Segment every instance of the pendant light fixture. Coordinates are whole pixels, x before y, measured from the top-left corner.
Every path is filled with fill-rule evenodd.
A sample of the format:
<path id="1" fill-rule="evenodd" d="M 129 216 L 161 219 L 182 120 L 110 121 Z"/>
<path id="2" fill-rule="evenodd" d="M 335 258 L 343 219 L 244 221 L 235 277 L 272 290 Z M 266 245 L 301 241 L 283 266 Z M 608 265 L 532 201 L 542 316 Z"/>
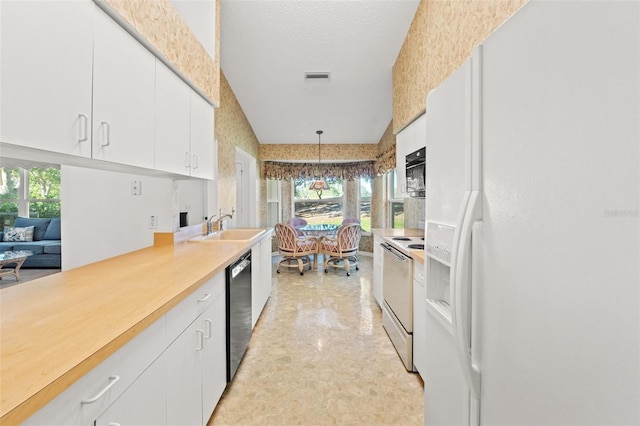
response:
<path id="1" fill-rule="evenodd" d="M 318 162 L 317 175 L 315 180 L 311 184 L 309 190 L 315 190 L 320 200 L 322 197 L 322 191 L 330 189 L 327 183 L 323 178 L 321 174 L 321 150 L 320 152 L 321 146 L 321 134 L 324 132 L 321 130 L 317 130 L 316 132 L 318 135 Z"/>

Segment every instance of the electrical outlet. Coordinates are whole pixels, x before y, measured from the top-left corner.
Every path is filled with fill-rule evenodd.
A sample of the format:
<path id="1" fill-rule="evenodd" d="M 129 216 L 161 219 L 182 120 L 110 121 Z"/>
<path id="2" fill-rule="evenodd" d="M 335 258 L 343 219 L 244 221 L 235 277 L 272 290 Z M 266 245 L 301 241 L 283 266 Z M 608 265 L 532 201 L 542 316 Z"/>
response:
<path id="1" fill-rule="evenodd" d="M 149 223 L 148 225 L 149 229 L 157 229 L 158 221 L 158 219 L 156 215 L 152 215 L 150 216 L 149 217 Z"/>

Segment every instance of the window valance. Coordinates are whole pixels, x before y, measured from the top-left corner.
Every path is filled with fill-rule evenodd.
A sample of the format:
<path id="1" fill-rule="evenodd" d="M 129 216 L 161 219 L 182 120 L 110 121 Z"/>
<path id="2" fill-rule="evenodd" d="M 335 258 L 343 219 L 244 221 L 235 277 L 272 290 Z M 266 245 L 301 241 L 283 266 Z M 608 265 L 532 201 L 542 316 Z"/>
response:
<path id="1" fill-rule="evenodd" d="M 340 178 L 346 180 L 352 180 L 367 177 L 373 178 L 376 174 L 375 161 L 364 161 L 344 163 L 332 163 L 320 164 L 320 166 L 316 163 L 290 163 L 270 161 L 263 162 L 263 174 L 266 179 L 275 179 L 279 180 L 286 179 L 295 179 L 306 178 L 313 179 L 319 175 L 324 178 Z"/>
<path id="2" fill-rule="evenodd" d="M 388 172 L 396 168 L 396 146 L 392 144 L 388 149 L 381 153 L 376 156 L 375 167 L 376 174 L 380 175 Z"/>

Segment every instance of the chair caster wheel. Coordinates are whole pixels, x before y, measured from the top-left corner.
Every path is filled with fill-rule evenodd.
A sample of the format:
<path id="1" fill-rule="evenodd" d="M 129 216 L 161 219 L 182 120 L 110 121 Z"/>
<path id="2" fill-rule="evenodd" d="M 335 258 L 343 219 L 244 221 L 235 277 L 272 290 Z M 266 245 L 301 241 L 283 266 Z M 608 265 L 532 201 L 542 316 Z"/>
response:
<path id="1" fill-rule="evenodd" d="M 349 276 L 351 275 L 350 272 L 347 272 L 346 275 Z"/>
<path id="2" fill-rule="evenodd" d="M 359 267 L 357 266 L 354 268 L 357 270 L 359 270 Z"/>
<path id="3" fill-rule="evenodd" d="M 275 271 L 279 274 L 281 272 L 278 270 Z"/>
<path id="4" fill-rule="evenodd" d="M 304 272 L 300 272 L 300 275 L 303 276 L 304 274 Z"/>
<path id="5" fill-rule="evenodd" d="M 328 273 L 328 269 L 325 269 L 324 272 L 327 273 Z"/>

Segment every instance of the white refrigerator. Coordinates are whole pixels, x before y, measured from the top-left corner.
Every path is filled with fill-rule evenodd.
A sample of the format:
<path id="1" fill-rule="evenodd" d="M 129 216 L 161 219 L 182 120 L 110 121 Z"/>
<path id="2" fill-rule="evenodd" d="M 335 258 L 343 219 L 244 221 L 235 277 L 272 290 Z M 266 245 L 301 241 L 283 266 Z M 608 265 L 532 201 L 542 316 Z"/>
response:
<path id="1" fill-rule="evenodd" d="M 540 1 L 532 0 L 475 49 L 471 58 L 428 96 L 426 107 L 426 289 L 425 314 L 427 350 L 424 361 L 425 425 L 640 425 L 640 1 Z"/>

